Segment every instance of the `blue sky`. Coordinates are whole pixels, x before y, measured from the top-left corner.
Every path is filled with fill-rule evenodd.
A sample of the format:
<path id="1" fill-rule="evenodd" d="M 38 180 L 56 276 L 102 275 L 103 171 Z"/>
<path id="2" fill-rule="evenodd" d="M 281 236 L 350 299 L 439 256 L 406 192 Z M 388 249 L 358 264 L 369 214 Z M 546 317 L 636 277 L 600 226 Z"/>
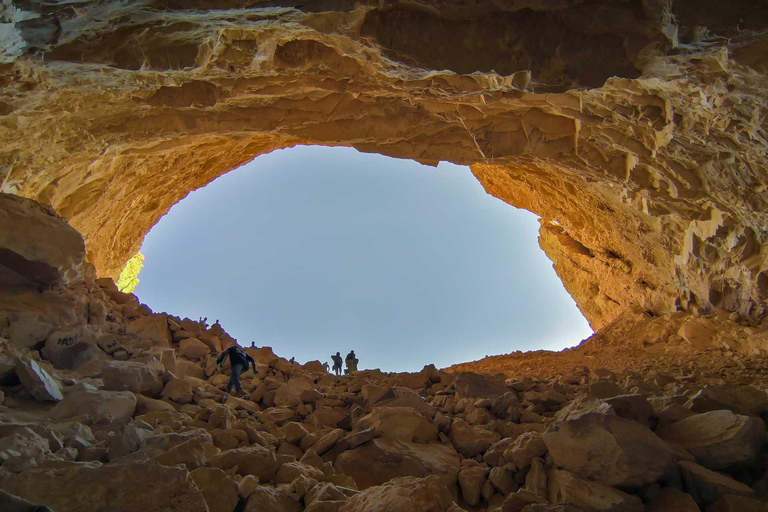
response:
<path id="1" fill-rule="evenodd" d="M 192 318 L 219 319 L 223 327 L 242 344 L 271 345 L 277 354 L 303 362 L 315 359 L 330 362 L 330 354 L 355 349 L 361 368 L 380 368 L 385 371 L 417 371 L 430 362 L 439 367 L 519 350 L 560 349 L 577 344 L 592 332 L 537 243 L 538 221 L 532 213 L 514 208 L 487 194 L 468 168 L 442 162 L 437 168 L 344 148 L 301 146 L 264 155 L 193 193 L 172 208 L 147 235 L 141 249 L 146 258 L 135 293 L 154 310 Z"/>

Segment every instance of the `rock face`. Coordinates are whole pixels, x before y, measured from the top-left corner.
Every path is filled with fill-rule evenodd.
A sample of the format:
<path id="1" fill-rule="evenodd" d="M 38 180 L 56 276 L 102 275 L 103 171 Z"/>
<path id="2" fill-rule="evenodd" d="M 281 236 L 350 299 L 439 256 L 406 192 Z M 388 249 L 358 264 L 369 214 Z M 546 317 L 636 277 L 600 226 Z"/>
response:
<path id="1" fill-rule="evenodd" d="M 47 202 L 84 235 L 88 253 L 100 274 L 116 277 L 152 225 L 186 194 L 260 154 L 297 144 L 345 145 L 427 163 L 445 160 L 468 165 L 490 194 L 542 216 L 540 244 L 591 325 L 598 330 L 633 305 L 660 315 L 680 309 L 695 312 L 723 308 L 756 318 L 764 312 L 768 291 L 764 252 L 768 191 L 763 186 L 767 161 L 762 111 L 766 104 L 764 51 L 767 14 L 762 2 L 700 5 L 696 0 L 610 4 L 571 2 L 460 2 L 425 0 L 393 5 L 364 2 L 272 2 L 267 6 L 228 2 L 105 4 L 89 0 L 76 5 L 11 2 L 3 39 L 0 102 L 0 173 L 3 190 Z"/>

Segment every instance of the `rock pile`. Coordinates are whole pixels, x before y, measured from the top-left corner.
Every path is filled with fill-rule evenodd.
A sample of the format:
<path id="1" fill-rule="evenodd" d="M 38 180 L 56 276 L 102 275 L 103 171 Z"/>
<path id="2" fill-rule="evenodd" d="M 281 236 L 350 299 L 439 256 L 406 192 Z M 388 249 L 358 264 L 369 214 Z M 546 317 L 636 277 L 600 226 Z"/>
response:
<path id="1" fill-rule="evenodd" d="M 308 512 L 457 512 L 731 511 L 768 509 L 768 492 L 766 360 L 760 353 L 725 355 L 730 348 L 701 348 L 682 339 L 655 343 L 615 344 L 617 330 L 604 331 L 575 349 L 560 354 L 507 355 L 507 372 L 491 375 L 427 366 L 419 373 L 388 373 L 366 369 L 341 378 L 327 373 L 318 360 L 299 365 L 274 354 L 271 348 L 248 349 L 258 368 L 243 375 L 244 398 L 224 394 L 228 370 L 215 365 L 215 354 L 236 342 L 221 326 L 153 312 L 133 295 L 121 293 L 110 279 L 90 279 L 84 270 L 81 279 L 44 288 L 19 281 L 0 290 L 0 502 L 1 510 L 30 510 L 43 505 L 57 512 L 119 511 Z M 733 332 L 756 336 L 760 328 L 729 320 Z M 545 377 L 524 371 L 524 365 L 546 360 Z"/>

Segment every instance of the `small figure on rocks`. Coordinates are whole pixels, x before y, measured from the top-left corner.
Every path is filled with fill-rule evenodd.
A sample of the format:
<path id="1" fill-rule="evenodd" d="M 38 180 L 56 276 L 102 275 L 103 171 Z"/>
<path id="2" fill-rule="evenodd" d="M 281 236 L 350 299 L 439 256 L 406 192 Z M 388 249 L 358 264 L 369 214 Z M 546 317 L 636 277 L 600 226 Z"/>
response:
<path id="1" fill-rule="evenodd" d="M 323 366 L 324 366 L 325 371 L 328 372 L 330 371 L 330 367 L 328 362 L 324 362 Z"/>
<path id="2" fill-rule="evenodd" d="M 345 361 L 349 373 L 357 371 L 357 365 L 359 361 L 356 357 L 354 350 L 351 350 L 349 354 L 346 356 Z"/>
<path id="3" fill-rule="evenodd" d="M 339 376 L 341 375 L 342 367 L 342 359 L 340 355 L 340 352 L 335 353 L 337 354 L 331 356 L 332 359 L 334 363 L 333 366 L 333 370 L 335 374 L 335 375 Z"/>
<path id="4" fill-rule="evenodd" d="M 290 364 L 294 364 L 295 362 L 295 357 L 291 357 L 290 361 L 289 359 Z"/>
<path id="5" fill-rule="evenodd" d="M 230 379 L 226 389 L 227 393 L 231 393 L 232 387 L 235 387 L 237 395 L 244 394 L 240 380 L 240 374 L 248 369 L 249 363 L 253 368 L 254 374 L 256 374 L 255 360 L 238 346 L 234 346 L 227 349 L 218 356 L 216 361 L 218 365 L 222 365 L 227 355 L 229 355 L 231 367 Z"/>
<path id="6" fill-rule="evenodd" d="M 255 344 L 255 341 L 252 341 L 250 348 L 252 349 L 256 349 L 257 348 Z"/>

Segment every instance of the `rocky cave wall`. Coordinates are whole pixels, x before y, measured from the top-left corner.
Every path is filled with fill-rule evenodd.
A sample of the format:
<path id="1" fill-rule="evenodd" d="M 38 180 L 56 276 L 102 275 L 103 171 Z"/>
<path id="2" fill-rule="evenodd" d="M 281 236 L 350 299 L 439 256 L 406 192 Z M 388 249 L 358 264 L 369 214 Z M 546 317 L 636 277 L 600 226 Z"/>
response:
<path id="1" fill-rule="evenodd" d="M 468 165 L 490 194 L 542 216 L 540 244 L 591 325 L 598 330 L 631 306 L 661 315 L 680 309 L 697 312 L 725 309 L 760 318 L 768 298 L 766 239 L 768 193 L 765 119 L 768 93 L 768 5 L 749 1 L 640 0 L 604 1 L 565 0 L 358 2 L 353 1 L 141 0 L 65 3 L 30 0 L 3 0 L 0 16 L 0 166 L 2 191 L 46 202 L 83 234 L 89 259 L 101 275 L 116 276 L 158 219 L 191 191 L 263 153 L 298 144 L 342 145 L 432 164 L 442 160 Z"/>

